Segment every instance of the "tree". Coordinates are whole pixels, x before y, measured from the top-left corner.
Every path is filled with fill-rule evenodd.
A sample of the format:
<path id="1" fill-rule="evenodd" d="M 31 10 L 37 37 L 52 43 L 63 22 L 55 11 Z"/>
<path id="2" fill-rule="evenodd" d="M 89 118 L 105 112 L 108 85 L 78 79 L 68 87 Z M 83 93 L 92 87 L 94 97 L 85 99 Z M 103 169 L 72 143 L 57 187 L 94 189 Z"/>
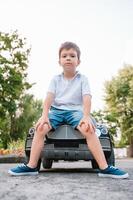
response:
<path id="1" fill-rule="evenodd" d="M 113 77 L 111 81 L 106 81 L 105 86 L 105 93 L 106 111 L 110 113 L 117 124 L 121 131 L 122 135 L 122 139 L 126 145 L 127 144 L 133 145 L 133 66 L 129 65 L 125 65 L 118 73 L 117 76 Z"/>
<path id="2" fill-rule="evenodd" d="M 26 80 L 27 76 L 27 72 L 26 71 L 28 67 L 28 57 L 30 52 L 30 48 L 27 47 L 25 38 L 21 38 L 18 34 L 16 30 L 15 32 L 11 33 L 4 33 L 0 32 L 0 114 L 1 120 L 0 118 L 1 123 L 0 128 L 0 139 L 3 143 L 4 147 L 7 147 L 7 145 L 10 140 L 14 135 L 13 131 L 14 129 L 14 124 L 16 112 L 19 107 L 19 105 L 24 94 L 26 90 L 28 90 L 32 85 L 27 82 Z"/>
<path id="3" fill-rule="evenodd" d="M 14 132 L 14 139 L 17 140 L 18 138 L 23 139 L 25 138 L 30 127 L 34 126 L 36 122 L 41 115 L 42 111 L 42 101 L 40 100 L 34 99 L 34 96 L 32 95 L 27 94 L 22 98 L 22 102 L 19 108 L 18 113 L 16 113 L 16 117 L 14 127 L 13 134 Z"/>

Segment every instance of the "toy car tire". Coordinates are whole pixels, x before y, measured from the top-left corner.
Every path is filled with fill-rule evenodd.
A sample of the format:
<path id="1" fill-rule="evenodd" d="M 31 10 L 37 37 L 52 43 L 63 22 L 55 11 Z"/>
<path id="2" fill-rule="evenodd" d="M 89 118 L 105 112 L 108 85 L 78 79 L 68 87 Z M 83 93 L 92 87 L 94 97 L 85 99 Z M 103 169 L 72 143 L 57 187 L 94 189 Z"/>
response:
<path id="1" fill-rule="evenodd" d="M 42 161 L 43 168 L 48 169 L 50 169 L 52 166 L 53 160 L 43 158 Z"/>
<path id="2" fill-rule="evenodd" d="M 96 161 L 94 160 L 91 161 L 92 167 L 94 169 L 99 169 L 99 167 Z"/>
<path id="3" fill-rule="evenodd" d="M 112 148 L 111 154 L 109 158 L 107 160 L 108 165 L 112 165 L 115 166 L 115 160 L 114 149 Z"/>

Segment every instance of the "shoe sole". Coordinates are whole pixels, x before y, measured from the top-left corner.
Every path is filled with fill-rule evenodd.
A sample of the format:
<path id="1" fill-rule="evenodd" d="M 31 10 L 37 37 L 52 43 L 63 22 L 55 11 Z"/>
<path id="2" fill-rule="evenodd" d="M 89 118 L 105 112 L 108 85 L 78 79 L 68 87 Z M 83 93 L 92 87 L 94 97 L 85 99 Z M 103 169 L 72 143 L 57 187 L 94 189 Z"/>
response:
<path id="1" fill-rule="evenodd" d="M 32 172 L 18 173 L 13 172 L 10 170 L 7 172 L 11 175 L 16 176 L 23 176 L 34 175 L 38 175 L 38 171 L 36 172 Z"/>
<path id="2" fill-rule="evenodd" d="M 125 179 L 129 177 L 128 173 L 127 173 L 123 175 L 116 175 L 108 174 L 98 173 L 99 178 L 100 177 L 107 178 L 122 179 Z"/>

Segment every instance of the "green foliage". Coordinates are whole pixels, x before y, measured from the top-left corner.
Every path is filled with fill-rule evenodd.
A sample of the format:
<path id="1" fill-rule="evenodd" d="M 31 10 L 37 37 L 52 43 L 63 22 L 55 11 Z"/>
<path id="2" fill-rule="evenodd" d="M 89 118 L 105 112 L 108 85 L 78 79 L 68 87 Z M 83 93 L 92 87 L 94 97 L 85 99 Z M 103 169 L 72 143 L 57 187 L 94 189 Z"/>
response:
<path id="1" fill-rule="evenodd" d="M 18 141 L 12 141 L 12 142 L 8 144 L 8 149 L 12 151 L 13 150 L 24 149 L 25 141 L 20 139 L 16 140 Z"/>
<path id="2" fill-rule="evenodd" d="M 106 111 L 111 114 L 111 115 L 117 124 L 119 126 L 122 133 L 122 141 L 126 143 L 124 144 L 132 144 L 133 142 L 133 66 L 127 65 L 126 65 L 119 71 L 117 76 L 112 78 L 112 80 L 105 83 L 105 90 L 106 94 L 105 97 L 106 107 Z"/>
<path id="3" fill-rule="evenodd" d="M 25 37 L 24 39 L 20 38 L 17 32 L 16 30 L 15 32 L 11 33 L 4 33 L 0 32 L 0 117 L 1 115 L 0 124 L 0 142 L 2 142 L 5 148 L 13 135 L 13 130 L 15 118 L 15 114 L 24 95 L 26 90 L 28 90 L 32 85 L 27 82 L 26 80 L 27 76 L 27 72 L 26 71 L 28 67 L 28 57 L 30 52 L 30 48 L 27 48 L 26 41 Z"/>
<path id="4" fill-rule="evenodd" d="M 6 150 L 8 142 L 11 140 L 10 133 L 10 119 L 8 115 L 6 119 L 6 117 L 2 117 L 1 115 L 0 120 L 0 146 L 5 148 Z"/>
<path id="5" fill-rule="evenodd" d="M 14 123 L 13 130 L 13 134 L 12 136 L 13 140 L 17 140 L 18 138 L 23 139 L 24 139 L 30 127 L 34 126 L 35 123 L 41 115 L 42 111 L 42 101 L 40 100 L 35 100 L 33 97 L 33 95 L 28 95 L 27 93 L 22 99 L 21 105 L 20 106 L 16 113 L 16 117 Z"/>

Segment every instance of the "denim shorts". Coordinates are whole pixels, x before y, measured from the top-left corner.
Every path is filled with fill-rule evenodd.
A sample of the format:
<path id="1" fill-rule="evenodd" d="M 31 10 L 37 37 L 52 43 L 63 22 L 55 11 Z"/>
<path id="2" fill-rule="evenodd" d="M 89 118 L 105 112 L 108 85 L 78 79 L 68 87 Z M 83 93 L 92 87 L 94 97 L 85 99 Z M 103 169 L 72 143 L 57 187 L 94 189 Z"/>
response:
<path id="1" fill-rule="evenodd" d="M 68 110 L 58 109 L 54 107 L 51 107 L 50 111 L 48 116 L 49 118 L 50 123 L 53 129 L 57 129 L 60 126 L 64 124 L 68 124 L 69 125 L 75 129 L 78 125 L 83 116 L 83 112 L 79 110 Z"/>

